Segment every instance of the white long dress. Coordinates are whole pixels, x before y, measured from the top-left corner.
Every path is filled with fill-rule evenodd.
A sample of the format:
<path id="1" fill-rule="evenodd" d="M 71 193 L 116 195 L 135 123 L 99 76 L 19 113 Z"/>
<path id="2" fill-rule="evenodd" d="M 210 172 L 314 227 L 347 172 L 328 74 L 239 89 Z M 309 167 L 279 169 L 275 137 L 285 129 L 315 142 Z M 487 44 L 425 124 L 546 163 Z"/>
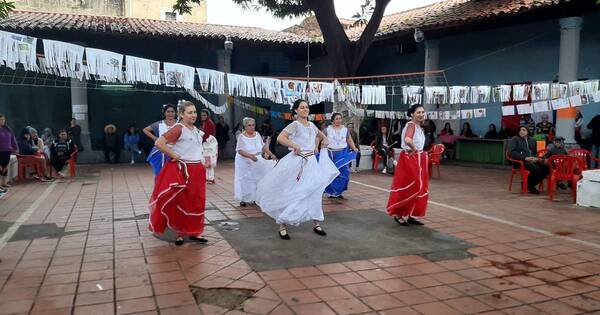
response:
<path id="1" fill-rule="evenodd" d="M 264 213 L 275 219 L 278 224 L 298 225 L 304 222 L 314 220 L 323 221 L 322 196 L 326 187 L 338 176 L 339 172 L 327 153 L 327 149 L 321 149 L 319 161 L 314 154 L 316 136 L 318 131 L 314 124 L 310 122 L 307 126 L 295 121 L 284 129 L 289 135 L 289 139 L 300 146 L 303 156 L 291 152 L 281 159 L 277 164 L 258 184 L 256 195 L 256 201 Z"/>
<path id="2" fill-rule="evenodd" d="M 215 170 L 217 165 L 218 147 L 218 143 L 215 137 L 211 135 L 203 142 L 202 147 L 203 145 L 204 164 L 206 167 L 206 179 L 210 181 L 215 181 Z"/>
<path id="3" fill-rule="evenodd" d="M 254 137 L 249 137 L 241 133 L 237 140 L 235 162 L 234 187 L 234 195 L 235 199 L 241 202 L 256 202 L 256 196 L 257 184 L 275 165 L 275 160 L 265 160 L 261 155 L 264 145 L 265 145 L 260 134 L 256 132 Z M 239 150 L 242 150 L 257 157 L 257 161 L 254 161 L 241 155 Z"/>

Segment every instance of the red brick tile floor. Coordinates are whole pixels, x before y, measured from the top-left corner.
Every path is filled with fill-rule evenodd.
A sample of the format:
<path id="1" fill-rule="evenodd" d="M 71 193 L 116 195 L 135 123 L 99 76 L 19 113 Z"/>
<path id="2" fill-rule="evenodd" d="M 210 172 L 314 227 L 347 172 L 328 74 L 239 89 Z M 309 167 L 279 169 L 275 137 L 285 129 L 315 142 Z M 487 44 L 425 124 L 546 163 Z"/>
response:
<path id="1" fill-rule="evenodd" d="M 442 166 L 442 179 L 431 179 L 431 203 L 425 222 L 428 227 L 475 244 L 470 250 L 473 258 L 432 262 L 417 256 L 383 257 L 376 259 L 261 272 L 254 272 L 212 226 L 206 228 L 207 245 L 187 243 L 180 247 L 153 237 L 146 229 L 147 220 L 137 217 L 147 214 L 147 203 L 153 181 L 152 172 L 144 165 L 100 166 L 82 166 L 84 176 L 51 184 L 27 183 L 16 185 L 0 202 L 0 219 L 10 226 L 20 218 L 24 224 L 55 224 L 67 232 L 59 238 L 40 237 L 0 243 L 0 314 L 220 314 L 572 314 L 600 312 L 600 212 L 571 205 L 569 193 L 563 192 L 551 203 L 545 195 L 534 196 L 507 192 L 508 170 Z M 345 200 L 324 200 L 325 211 L 350 211 L 354 209 L 384 209 L 391 176 L 364 171 L 354 175 Z M 206 213 L 207 221 L 263 216 L 256 207 L 240 208 L 233 198 L 233 164 L 224 161 L 217 169 L 217 184 L 208 186 L 207 195 L 210 208 Z M 256 290 L 255 294 L 236 309 L 230 310 L 209 304 L 196 304 L 189 285 L 204 288 L 235 288 Z"/>

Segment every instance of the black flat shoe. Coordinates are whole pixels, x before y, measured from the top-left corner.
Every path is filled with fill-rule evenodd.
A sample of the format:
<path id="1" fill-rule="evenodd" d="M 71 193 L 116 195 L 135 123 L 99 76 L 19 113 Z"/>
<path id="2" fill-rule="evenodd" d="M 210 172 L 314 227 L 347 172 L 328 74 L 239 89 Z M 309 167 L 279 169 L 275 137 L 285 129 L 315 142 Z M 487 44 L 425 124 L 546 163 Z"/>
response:
<path id="1" fill-rule="evenodd" d="M 242 207 L 246 207 L 247 205 L 248 204 L 244 202 L 240 202 L 240 206 Z"/>
<path id="2" fill-rule="evenodd" d="M 175 242 L 176 245 L 179 246 L 183 245 L 184 242 L 183 237 L 177 237 L 176 241 Z"/>
<path id="3" fill-rule="evenodd" d="M 393 217 L 393 218 L 399 225 L 403 226 L 407 226 L 409 225 L 408 222 L 403 219 L 402 219 L 398 217 Z"/>
<path id="4" fill-rule="evenodd" d="M 534 188 L 530 188 L 529 190 L 528 188 L 528 192 L 531 194 L 540 194 L 540 191 L 538 189 Z"/>
<path id="5" fill-rule="evenodd" d="M 283 229 L 278 232 L 281 239 L 286 240 L 290 240 L 290 237 L 288 233 L 287 234 L 287 230 Z"/>
<path id="6" fill-rule="evenodd" d="M 315 226 L 313 229 L 313 231 L 317 234 L 321 236 L 326 236 L 327 234 L 322 228 L 321 226 Z"/>
<path id="7" fill-rule="evenodd" d="M 421 225 L 421 226 L 425 224 L 416 219 L 412 217 L 410 217 L 405 221 L 409 224 L 416 225 Z"/>
<path id="8" fill-rule="evenodd" d="M 206 238 L 202 237 L 190 236 L 189 239 L 200 243 L 208 243 L 208 240 Z"/>

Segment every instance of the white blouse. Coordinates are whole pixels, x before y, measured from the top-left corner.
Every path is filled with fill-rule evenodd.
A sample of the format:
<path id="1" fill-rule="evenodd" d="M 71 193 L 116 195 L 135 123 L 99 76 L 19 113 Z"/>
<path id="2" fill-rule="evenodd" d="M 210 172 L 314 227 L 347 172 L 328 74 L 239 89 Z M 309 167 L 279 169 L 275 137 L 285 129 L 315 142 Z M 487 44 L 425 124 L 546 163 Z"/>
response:
<path id="1" fill-rule="evenodd" d="M 347 143 L 348 131 L 346 127 L 342 126 L 342 128 L 338 129 L 333 128 L 333 126 L 328 126 L 327 128 L 328 148 L 336 150 L 347 148 L 348 144 Z"/>
<path id="2" fill-rule="evenodd" d="M 412 150 L 405 142 L 405 138 L 407 130 L 408 130 L 409 126 L 414 126 L 415 130 L 414 134 L 412 138 L 413 143 L 417 150 L 422 151 L 424 147 L 426 138 L 422 127 L 418 125 L 416 125 L 412 122 L 408 122 L 405 126 L 402 132 L 401 138 L 402 140 L 401 144 L 401 148 L 405 150 Z"/>
<path id="3" fill-rule="evenodd" d="M 257 155 L 261 153 L 263 148 L 264 144 L 262 137 L 257 131 L 254 137 L 249 137 L 241 133 L 237 141 L 236 150 L 239 153 L 240 150 L 244 150 L 244 151 L 253 155 Z"/>
<path id="4" fill-rule="evenodd" d="M 301 123 L 297 121 L 294 121 L 284 129 L 289 135 L 289 139 L 295 143 L 299 145 L 302 151 L 314 151 L 315 147 L 316 136 L 318 133 L 318 129 L 312 122 L 308 122 L 308 126 L 305 126 Z"/>
<path id="5" fill-rule="evenodd" d="M 193 131 L 183 125 L 182 126 L 180 138 L 174 143 L 172 148 L 174 152 L 180 156 L 182 160 L 191 161 L 199 161 L 203 160 L 203 144 L 202 146 L 204 132 L 203 132 L 195 127 Z"/>

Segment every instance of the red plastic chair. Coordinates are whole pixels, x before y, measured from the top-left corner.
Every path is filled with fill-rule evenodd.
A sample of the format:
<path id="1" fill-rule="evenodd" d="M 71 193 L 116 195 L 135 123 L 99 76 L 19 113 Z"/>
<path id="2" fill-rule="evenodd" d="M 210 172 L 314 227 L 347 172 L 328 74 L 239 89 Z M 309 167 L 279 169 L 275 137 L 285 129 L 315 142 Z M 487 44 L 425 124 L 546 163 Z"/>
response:
<path id="1" fill-rule="evenodd" d="M 511 174 L 509 184 L 509 192 L 513 191 L 512 190 L 512 184 L 514 176 L 517 172 L 520 173 L 522 181 L 522 188 L 521 192 L 523 193 L 527 193 L 528 181 L 528 179 L 529 171 L 525 169 L 524 162 L 519 160 L 512 159 L 510 156 L 509 152 L 507 151 L 505 156 L 507 161 L 508 161 L 514 164 L 516 164 L 520 167 L 518 169 L 513 166 L 511 170 Z"/>
<path id="2" fill-rule="evenodd" d="M 438 179 L 439 178 L 441 178 L 440 171 L 440 169 L 441 159 L 445 149 L 445 146 L 442 144 L 434 144 L 430 150 L 428 151 L 429 163 L 429 177 L 432 177 L 433 169 L 433 165 L 437 166 Z"/>
<path id="3" fill-rule="evenodd" d="M 18 169 L 18 173 L 17 180 L 22 180 L 26 179 L 26 171 L 28 168 L 32 168 L 38 175 L 43 172 L 39 168 L 38 163 L 40 163 L 36 161 L 36 157 L 32 155 L 17 155 Z"/>
<path id="4" fill-rule="evenodd" d="M 577 185 L 577 181 L 581 178 L 581 174 L 577 171 L 581 168 L 579 158 L 574 156 L 562 155 L 557 155 L 550 157 L 548 164 L 550 168 L 548 190 L 549 194 L 549 198 L 552 202 L 558 181 L 567 181 L 571 183 L 573 203 L 576 203 Z"/>
<path id="5" fill-rule="evenodd" d="M 70 177 L 75 177 L 75 169 L 76 161 L 78 150 L 76 147 L 74 151 L 70 156 L 70 159 L 68 160 Z"/>
<path id="6" fill-rule="evenodd" d="M 371 146 L 371 147 L 373 151 L 373 172 L 377 173 L 378 172 L 378 168 L 379 162 L 383 159 L 382 155 L 378 153 L 374 146 Z"/>
<path id="7" fill-rule="evenodd" d="M 600 165 L 600 159 L 592 157 L 590 151 L 583 149 L 572 149 L 568 151 L 568 156 L 572 156 L 577 158 L 579 162 L 579 166 L 581 167 L 581 171 L 579 172 L 581 175 L 581 172 L 588 169 L 588 162 L 591 161 L 595 161 L 597 165 Z"/>

